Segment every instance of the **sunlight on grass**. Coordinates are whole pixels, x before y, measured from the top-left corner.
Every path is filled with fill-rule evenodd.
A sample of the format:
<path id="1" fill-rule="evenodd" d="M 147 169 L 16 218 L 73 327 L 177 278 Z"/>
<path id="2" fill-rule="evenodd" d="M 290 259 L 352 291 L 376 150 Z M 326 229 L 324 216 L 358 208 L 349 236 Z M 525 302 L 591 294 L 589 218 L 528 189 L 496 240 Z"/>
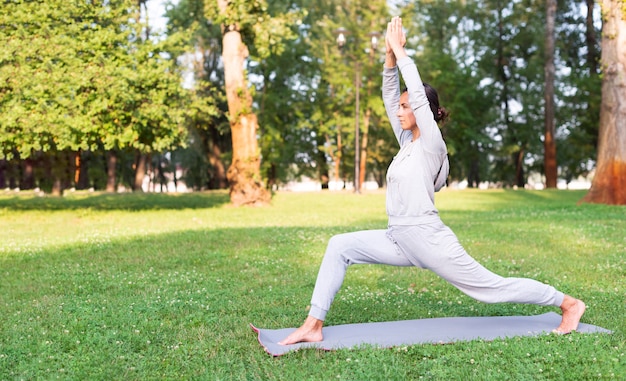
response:
<path id="1" fill-rule="evenodd" d="M 394 348 L 390 350 L 363 349 L 328 352 L 305 350 L 274 359 L 261 350 L 248 323 L 270 328 L 295 326 L 304 319 L 319 265 L 329 237 L 342 232 L 386 227 L 384 191 L 356 195 L 341 192 L 277 193 L 270 208 L 231 208 L 226 192 L 179 195 L 73 195 L 62 198 L 0 195 L 0 380 L 9 379 L 291 379 L 595 379 L 619 379 L 626 371 L 626 302 L 626 208 L 578 203 L 584 192 L 560 191 L 443 191 L 436 197 L 440 213 L 473 257 L 500 275 L 531 277 L 583 298 L 590 306 L 582 321 L 614 330 L 614 335 L 572 335 Z M 545 307 L 507 304 L 487 305 L 472 300 L 428 271 L 384 266 L 352 266 L 328 316 L 328 324 L 454 316 L 533 314 L 556 310 Z"/>

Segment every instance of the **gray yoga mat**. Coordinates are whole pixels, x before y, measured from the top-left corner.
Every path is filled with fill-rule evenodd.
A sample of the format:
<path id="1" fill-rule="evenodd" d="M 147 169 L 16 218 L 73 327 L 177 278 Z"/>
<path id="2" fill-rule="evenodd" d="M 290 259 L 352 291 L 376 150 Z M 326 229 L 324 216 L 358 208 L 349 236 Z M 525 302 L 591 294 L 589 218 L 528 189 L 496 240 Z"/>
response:
<path id="1" fill-rule="evenodd" d="M 295 330 L 295 328 L 275 329 L 262 329 L 251 325 L 252 329 L 258 333 L 258 341 L 268 353 L 274 356 L 279 356 L 288 352 L 304 348 L 315 348 L 325 350 L 330 350 L 368 346 L 384 348 L 407 345 L 434 343 L 451 343 L 459 341 L 467 341 L 479 339 L 489 340 L 519 336 L 536 336 L 549 333 L 560 324 L 561 316 L 553 312 L 531 316 L 450 317 L 386 322 L 351 324 L 323 327 L 324 340 L 316 343 L 301 343 L 285 346 L 276 344 Z M 582 333 L 612 333 L 612 331 L 589 324 L 580 323 L 577 332 Z"/>

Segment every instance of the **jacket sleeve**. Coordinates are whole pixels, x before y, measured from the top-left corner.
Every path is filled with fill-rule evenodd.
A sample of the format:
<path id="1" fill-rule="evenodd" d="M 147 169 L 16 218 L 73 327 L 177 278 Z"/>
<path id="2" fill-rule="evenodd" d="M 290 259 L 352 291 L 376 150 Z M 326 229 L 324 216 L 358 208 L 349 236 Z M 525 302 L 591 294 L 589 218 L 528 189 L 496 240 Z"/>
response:
<path id="1" fill-rule="evenodd" d="M 420 75 L 415 64 L 411 58 L 406 57 L 396 61 L 409 93 L 409 102 L 413 110 L 420 133 L 424 149 L 432 153 L 443 153 L 447 152 L 446 146 L 439 128 L 435 120 L 430 107 Z"/>
<path id="2" fill-rule="evenodd" d="M 384 106 L 395 136 L 401 147 L 405 141 L 411 139 L 411 135 L 410 131 L 402 131 L 401 124 L 396 114 L 399 106 L 400 90 L 399 74 L 397 66 L 392 68 L 384 67 L 383 72 L 383 77 L 382 94 Z"/>

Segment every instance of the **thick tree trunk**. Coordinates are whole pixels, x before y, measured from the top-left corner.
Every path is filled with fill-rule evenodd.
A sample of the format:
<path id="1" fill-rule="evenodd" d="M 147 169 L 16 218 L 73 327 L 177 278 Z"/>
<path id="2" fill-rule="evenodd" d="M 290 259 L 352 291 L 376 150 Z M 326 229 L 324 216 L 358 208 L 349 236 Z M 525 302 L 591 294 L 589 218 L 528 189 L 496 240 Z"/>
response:
<path id="1" fill-rule="evenodd" d="M 256 126 L 256 116 L 251 115 L 239 117 L 239 122 L 231 126 L 233 138 L 233 160 L 227 172 L 227 177 L 230 184 L 230 195 L 231 201 L 235 206 L 248 205 L 260 205 L 267 204 L 270 200 L 270 194 L 261 183 L 260 178 L 260 156 L 257 152 L 252 154 L 251 150 L 256 148 L 256 136 L 250 136 L 252 132 L 257 129 L 251 125 Z M 249 146 L 252 138 L 255 142 L 254 147 Z"/>
<path id="2" fill-rule="evenodd" d="M 596 34 L 593 17 L 593 12 L 596 0 L 586 0 L 587 9 L 586 20 L 586 30 L 585 37 L 586 35 L 587 56 L 587 60 L 591 75 L 592 74 L 598 74 L 598 61 L 596 45 Z"/>
<path id="3" fill-rule="evenodd" d="M 545 62 L 544 66 L 545 78 L 545 83 L 544 98 L 545 102 L 544 117 L 545 128 L 544 141 L 544 167 L 546 183 L 546 188 L 557 188 L 557 165 L 556 152 L 555 129 L 555 103 L 554 99 L 555 71 L 554 55 L 555 51 L 555 23 L 557 4 L 557 0 L 548 0 L 546 3 L 546 18 L 547 22 L 546 26 L 545 43 Z"/>
<path id="4" fill-rule="evenodd" d="M 236 25 L 223 25 L 223 48 L 222 55 L 224 67 L 225 83 L 233 145 L 233 153 L 232 162 L 227 172 L 227 177 L 229 181 L 231 202 L 235 205 L 261 205 L 269 203 L 272 194 L 262 185 L 260 170 L 260 155 L 257 138 L 258 123 L 256 115 L 252 111 L 252 99 L 244 74 L 244 62 L 248 55 L 248 51 L 242 40 L 241 35 Z M 222 13 L 226 13 L 228 5 L 228 0 L 218 0 L 218 4 Z"/>
<path id="5" fill-rule="evenodd" d="M 603 75 L 602 80 L 602 99 L 599 132 L 598 152 L 596 170 L 591 188 L 582 201 L 596 203 L 626 205 L 626 57 L 626 11 L 623 7 L 623 1 L 615 0 L 602 0 L 602 13 L 604 17 L 601 57 Z"/>
<path id="6" fill-rule="evenodd" d="M 116 192 L 116 179 L 117 159 L 117 155 L 115 151 L 111 150 L 106 152 L 106 163 L 107 181 L 105 191 L 108 192 Z"/>

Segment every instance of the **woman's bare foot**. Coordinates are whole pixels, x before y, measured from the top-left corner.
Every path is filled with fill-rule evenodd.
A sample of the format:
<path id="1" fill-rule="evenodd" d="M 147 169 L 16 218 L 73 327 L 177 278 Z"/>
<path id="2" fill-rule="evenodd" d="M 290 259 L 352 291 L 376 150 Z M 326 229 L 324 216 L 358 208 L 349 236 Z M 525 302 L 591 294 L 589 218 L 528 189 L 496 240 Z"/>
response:
<path id="1" fill-rule="evenodd" d="M 580 320 L 586 309 L 585 303 L 580 300 L 574 298 L 566 295 L 560 307 L 562 311 L 562 320 L 560 325 L 552 332 L 559 334 L 568 334 L 577 329 Z"/>
<path id="2" fill-rule="evenodd" d="M 278 342 L 278 344 L 283 345 L 289 345 L 301 342 L 318 342 L 323 340 L 322 329 L 323 325 L 323 321 L 310 316 L 308 316 L 302 326 L 292 333 L 287 337 L 281 341 Z"/>

